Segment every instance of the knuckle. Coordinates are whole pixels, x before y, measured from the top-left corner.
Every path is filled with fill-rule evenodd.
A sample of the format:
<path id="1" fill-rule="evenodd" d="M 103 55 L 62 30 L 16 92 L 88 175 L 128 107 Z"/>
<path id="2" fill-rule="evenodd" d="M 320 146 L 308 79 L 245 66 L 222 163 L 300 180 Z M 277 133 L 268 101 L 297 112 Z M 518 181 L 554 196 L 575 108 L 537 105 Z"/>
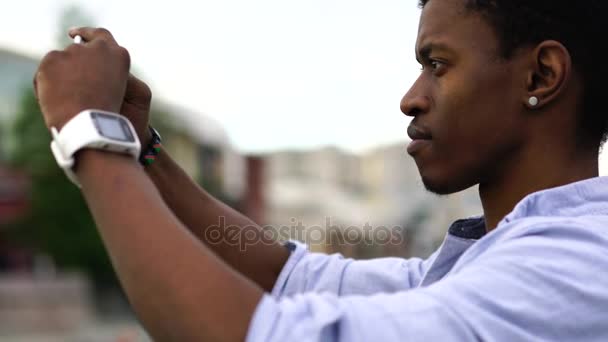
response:
<path id="1" fill-rule="evenodd" d="M 105 39 L 97 39 L 92 42 L 95 44 L 103 48 L 106 48 L 110 46 L 109 42 Z"/>
<path id="2" fill-rule="evenodd" d="M 55 63 L 62 57 L 63 53 L 62 51 L 54 50 L 49 52 L 45 55 L 41 61 L 40 65 L 40 69 L 42 69 L 47 66 Z"/>
<path id="3" fill-rule="evenodd" d="M 48 52 L 43 59 L 43 61 L 52 61 L 57 59 L 60 58 L 61 54 L 62 54 L 61 51 L 55 50 L 51 50 L 53 51 Z"/>
<path id="4" fill-rule="evenodd" d="M 151 101 L 153 96 L 151 88 L 145 83 L 142 82 L 141 95 L 142 99 L 145 101 L 149 102 Z"/>
<path id="5" fill-rule="evenodd" d="M 112 37 L 112 36 L 111 32 L 108 29 L 101 27 L 94 29 L 94 34 L 96 35 L 108 37 Z"/>
<path id="6" fill-rule="evenodd" d="M 130 67 L 131 59 L 129 51 L 126 48 L 119 46 L 117 49 L 119 55 L 124 64 L 129 68 Z"/>

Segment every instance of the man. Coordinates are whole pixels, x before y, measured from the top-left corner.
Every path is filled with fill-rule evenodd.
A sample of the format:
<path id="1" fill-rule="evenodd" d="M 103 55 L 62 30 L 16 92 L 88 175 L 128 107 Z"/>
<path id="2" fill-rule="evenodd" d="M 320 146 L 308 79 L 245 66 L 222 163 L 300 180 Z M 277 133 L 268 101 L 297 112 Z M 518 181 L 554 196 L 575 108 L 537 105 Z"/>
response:
<path id="1" fill-rule="evenodd" d="M 608 277 L 608 179 L 598 178 L 598 151 L 607 131 L 600 90 L 607 75 L 603 58 L 602 17 L 608 7 L 602 1 L 478 0 L 424 0 L 415 55 L 423 67 L 420 77 L 401 101 L 402 112 L 414 118 L 408 132 L 413 141 L 407 149 L 416 161 L 426 188 L 438 194 L 453 193 L 478 184 L 485 216 L 454 222 L 441 248 L 427 260 L 380 259 L 371 261 L 357 261 L 307 252 L 301 244 L 257 244 L 241 251 L 227 243 L 211 244 L 204 233 L 223 216 L 227 225 L 245 227 L 241 233 L 262 233 L 248 220 L 217 201 L 195 185 L 163 150 L 154 164 L 143 167 L 123 155 L 87 148 L 78 152 L 75 171 L 116 270 L 135 310 L 152 336 L 159 341 L 397 341 L 412 340 L 441 341 L 608 340 Z M 146 128 L 151 93 L 145 84 L 129 75 L 129 55 L 105 29 L 79 28 L 69 34 L 82 36 L 87 43 L 49 53 L 42 61 L 34 83 L 47 126 L 60 129 L 77 113 L 89 107 L 119 113 L 131 119 L 145 147 L 153 138 Z"/>

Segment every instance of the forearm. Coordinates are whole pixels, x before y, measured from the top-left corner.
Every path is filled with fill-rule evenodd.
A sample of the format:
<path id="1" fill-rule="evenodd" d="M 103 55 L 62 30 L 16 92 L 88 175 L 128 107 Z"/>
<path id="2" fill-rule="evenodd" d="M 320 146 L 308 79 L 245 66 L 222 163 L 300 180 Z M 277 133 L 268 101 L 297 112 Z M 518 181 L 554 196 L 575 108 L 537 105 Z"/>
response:
<path id="1" fill-rule="evenodd" d="M 226 262 L 241 273 L 251 279 L 268 292 L 272 289 L 280 272 L 289 256 L 288 250 L 278 243 L 263 238 L 263 229 L 246 217 L 211 196 L 201 188 L 162 150 L 155 163 L 147 167 L 146 171 L 162 195 L 165 202 L 186 227 Z M 213 235 L 209 230 L 214 228 Z"/>
<path id="2" fill-rule="evenodd" d="M 187 231 L 166 206 L 156 190 L 141 168 L 133 161 L 122 156 L 103 152 L 84 150 L 78 157 L 78 175 L 82 185 L 82 190 L 116 270 L 131 302 L 146 327 L 156 339 L 166 341 L 220 340 L 235 341 L 244 339 L 250 318 L 262 294 L 262 289 L 232 270 Z"/>

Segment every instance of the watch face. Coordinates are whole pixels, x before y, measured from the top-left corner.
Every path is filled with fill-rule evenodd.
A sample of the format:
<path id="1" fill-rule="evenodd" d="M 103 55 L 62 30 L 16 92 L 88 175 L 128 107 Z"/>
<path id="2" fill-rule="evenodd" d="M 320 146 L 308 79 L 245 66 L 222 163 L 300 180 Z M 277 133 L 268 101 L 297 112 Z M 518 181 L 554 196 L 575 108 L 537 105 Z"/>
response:
<path id="1" fill-rule="evenodd" d="M 94 121 L 99 134 L 109 139 L 122 141 L 129 142 L 136 142 L 130 130 L 126 119 L 118 116 L 109 115 L 102 113 L 93 112 L 91 115 Z"/>

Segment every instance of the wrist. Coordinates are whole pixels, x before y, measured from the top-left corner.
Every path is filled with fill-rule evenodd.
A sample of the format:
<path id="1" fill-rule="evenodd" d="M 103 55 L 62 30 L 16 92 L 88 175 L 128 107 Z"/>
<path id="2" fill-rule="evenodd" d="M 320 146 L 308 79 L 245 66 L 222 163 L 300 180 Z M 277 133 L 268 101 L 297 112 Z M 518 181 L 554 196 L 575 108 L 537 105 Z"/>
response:
<path id="1" fill-rule="evenodd" d="M 93 174 L 101 176 L 104 175 L 106 170 L 114 165 L 121 164 L 134 164 L 134 159 L 127 155 L 114 153 L 96 149 L 85 148 L 78 151 L 75 155 L 75 164 L 73 170 L 79 179 L 86 178 L 86 175 Z"/>
<path id="2" fill-rule="evenodd" d="M 158 171 L 164 168 L 166 164 L 166 160 L 168 156 L 167 151 L 163 148 L 161 148 L 158 153 L 155 157 L 155 159 L 154 163 L 147 165 L 143 166 L 144 171 L 151 176 L 155 175 Z"/>

